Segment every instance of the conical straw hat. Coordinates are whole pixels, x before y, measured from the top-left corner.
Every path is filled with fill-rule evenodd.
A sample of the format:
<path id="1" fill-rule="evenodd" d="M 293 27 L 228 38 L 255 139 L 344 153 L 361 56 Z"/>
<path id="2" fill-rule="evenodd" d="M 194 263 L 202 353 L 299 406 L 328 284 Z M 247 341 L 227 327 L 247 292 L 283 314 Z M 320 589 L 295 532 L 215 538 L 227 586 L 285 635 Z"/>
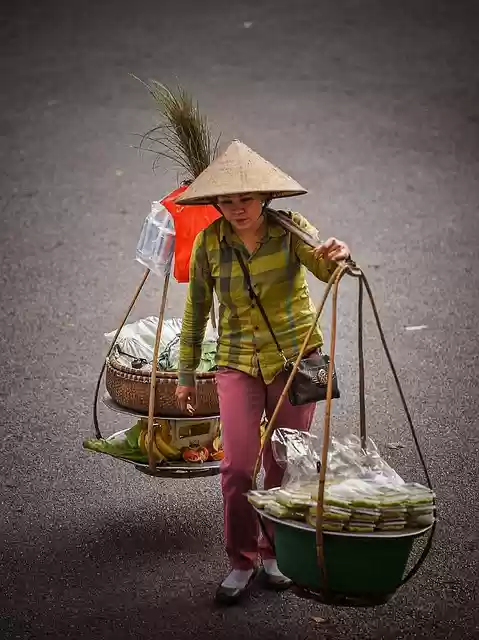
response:
<path id="1" fill-rule="evenodd" d="M 224 195 L 247 193 L 268 193 L 274 198 L 300 195 L 307 192 L 299 183 L 263 158 L 239 140 L 233 140 L 222 155 L 217 158 L 205 169 L 179 197 L 176 202 L 180 204 L 211 204 L 217 196 Z"/>

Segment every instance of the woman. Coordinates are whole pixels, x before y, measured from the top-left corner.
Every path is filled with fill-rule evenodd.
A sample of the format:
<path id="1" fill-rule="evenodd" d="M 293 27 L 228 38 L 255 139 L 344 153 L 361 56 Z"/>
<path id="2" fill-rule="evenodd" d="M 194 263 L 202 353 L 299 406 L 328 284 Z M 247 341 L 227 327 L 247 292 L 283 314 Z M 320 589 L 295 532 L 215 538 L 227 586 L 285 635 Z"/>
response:
<path id="1" fill-rule="evenodd" d="M 251 488 L 253 471 L 260 445 L 260 423 L 264 413 L 270 418 L 287 380 L 284 370 L 284 362 L 259 309 L 248 289 L 244 271 L 245 266 L 253 288 L 261 303 L 282 351 L 288 359 L 297 355 L 314 318 L 315 310 L 310 298 L 304 270 L 304 266 L 321 280 L 328 281 L 337 265 L 336 261 L 349 258 L 349 250 L 345 243 L 331 237 L 315 250 L 284 228 L 269 215 L 267 206 L 271 199 L 306 193 L 299 184 L 236 139 L 190 186 L 177 201 L 182 204 L 214 204 L 223 215 L 197 236 L 191 259 L 189 287 L 182 325 L 177 401 L 183 410 L 195 405 L 195 371 L 199 363 L 203 338 L 215 290 L 219 303 L 218 345 L 216 363 L 218 368 L 216 377 L 223 434 L 224 460 L 221 467 L 226 549 L 232 570 L 217 589 L 216 600 L 223 603 L 235 603 L 242 596 L 256 575 L 258 558 L 261 558 L 263 574 L 269 586 L 279 590 L 289 587 L 291 583 L 278 569 L 273 550 L 266 539 L 259 539 L 258 519 L 244 494 Z M 276 419 L 282 427 L 309 430 L 316 405 L 292 406 L 286 399 Z M 264 450 L 265 488 L 281 485 L 282 469 L 275 463 L 270 443 Z M 299 214 L 291 213 L 291 220 L 316 238 L 318 232 Z M 317 327 L 311 338 L 308 353 L 320 347 L 323 341 L 321 330 Z"/>

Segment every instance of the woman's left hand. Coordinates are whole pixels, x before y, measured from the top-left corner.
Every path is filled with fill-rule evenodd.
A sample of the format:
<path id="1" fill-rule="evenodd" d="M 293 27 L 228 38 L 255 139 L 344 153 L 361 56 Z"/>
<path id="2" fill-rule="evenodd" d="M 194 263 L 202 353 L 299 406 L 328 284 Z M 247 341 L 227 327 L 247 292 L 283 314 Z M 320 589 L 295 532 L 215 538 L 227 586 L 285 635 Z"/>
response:
<path id="1" fill-rule="evenodd" d="M 326 260 L 337 261 L 345 260 L 350 257 L 350 250 L 346 243 L 333 237 L 327 240 L 321 245 L 314 250 L 314 253 L 317 258 L 322 258 Z"/>

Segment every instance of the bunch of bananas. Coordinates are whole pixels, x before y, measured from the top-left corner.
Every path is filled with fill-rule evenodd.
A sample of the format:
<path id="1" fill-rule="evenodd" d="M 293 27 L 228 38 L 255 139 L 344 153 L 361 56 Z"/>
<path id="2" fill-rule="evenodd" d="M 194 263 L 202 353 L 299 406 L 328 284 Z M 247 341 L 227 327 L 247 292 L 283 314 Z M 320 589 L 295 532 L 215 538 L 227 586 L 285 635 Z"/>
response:
<path id="1" fill-rule="evenodd" d="M 182 452 L 178 449 L 170 444 L 171 438 L 168 425 L 167 423 L 160 423 L 158 424 L 154 424 L 153 431 L 153 436 L 152 449 L 155 459 L 159 461 L 167 460 L 172 461 L 177 461 L 182 459 Z M 142 453 L 148 456 L 149 446 L 150 445 L 147 424 L 147 420 L 146 423 L 142 429 L 138 439 L 138 446 Z"/>
<path id="2" fill-rule="evenodd" d="M 214 439 L 210 448 L 191 443 L 189 446 L 185 447 L 180 450 L 171 443 L 171 435 L 170 428 L 167 422 L 160 421 L 153 424 L 153 438 L 151 446 L 154 459 L 159 462 L 166 461 L 170 462 L 182 460 L 189 463 L 198 463 L 210 461 L 221 461 L 224 456 L 221 437 L 218 433 Z M 140 419 L 136 426 L 141 428 L 141 430 L 138 436 L 138 448 L 144 456 L 148 456 L 150 441 L 148 433 L 148 419 Z"/>

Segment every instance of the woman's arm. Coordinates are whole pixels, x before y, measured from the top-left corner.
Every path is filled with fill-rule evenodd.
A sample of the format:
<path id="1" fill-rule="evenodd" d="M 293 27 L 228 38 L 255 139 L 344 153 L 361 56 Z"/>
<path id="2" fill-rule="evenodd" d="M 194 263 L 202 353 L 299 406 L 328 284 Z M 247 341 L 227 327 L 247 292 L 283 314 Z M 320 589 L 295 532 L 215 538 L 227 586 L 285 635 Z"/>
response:
<path id="1" fill-rule="evenodd" d="M 179 370 L 179 386 L 193 387 L 195 383 L 195 372 L 200 362 L 203 341 L 212 303 L 214 283 L 210 271 L 206 248 L 205 232 L 203 230 L 197 237 L 193 246 L 190 263 L 189 283 L 182 324 L 182 329 L 180 339 Z"/>
<path id="2" fill-rule="evenodd" d="M 324 282 L 328 282 L 331 276 L 338 265 L 336 261 L 327 257 L 331 255 L 340 259 L 346 259 L 349 255 L 349 250 L 346 244 L 331 237 L 319 247 L 315 249 L 311 247 L 304 241 L 293 235 L 293 244 L 295 253 L 299 260 L 311 273 Z M 292 221 L 314 238 L 319 238 L 319 231 L 312 225 L 300 213 L 292 212 L 291 217 Z"/>

